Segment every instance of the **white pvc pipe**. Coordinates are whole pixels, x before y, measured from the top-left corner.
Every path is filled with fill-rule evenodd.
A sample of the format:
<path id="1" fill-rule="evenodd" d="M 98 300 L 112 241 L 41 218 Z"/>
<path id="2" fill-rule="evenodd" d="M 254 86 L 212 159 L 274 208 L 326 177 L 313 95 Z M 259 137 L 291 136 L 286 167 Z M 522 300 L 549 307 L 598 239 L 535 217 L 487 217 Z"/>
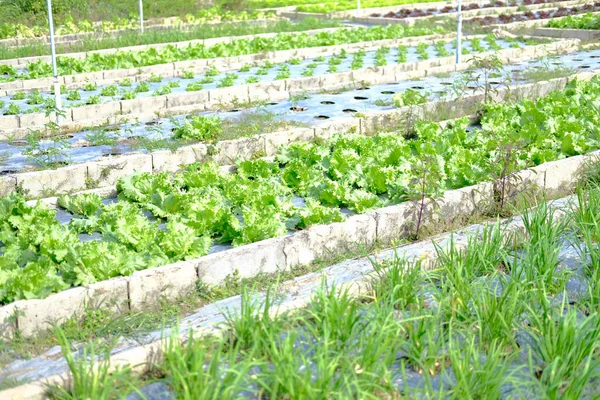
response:
<path id="1" fill-rule="evenodd" d="M 357 0 L 357 6 L 356 17 L 360 17 L 361 11 L 361 5 L 360 0 Z"/>
<path id="2" fill-rule="evenodd" d="M 461 0 L 458 0 L 457 15 L 457 28 L 456 49 L 456 64 L 460 63 L 461 56 L 461 52 L 462 30 L 462 23 L 461 4 Z"/>
<path id="3" fill-rule="evenodd" d="M 58 78 L 58 73 L 56 59 L 56 55 L 54 35 L 53 13 L 51 0 L 47 0 L 48 16 L 49 30 L 52 65 L 53 75 L 54 93 L 56 106 L 57 110 L 62 108 L 60 85 Z M 59 123 L 59 117 L 57 114 L 57 123 Z"/>
<path id="4" fill-rule="evenodd" d="M 144 32 L 144 28 L 143 11 L 143 0 L 139 0 L 139 16 L 140 32 L 142 33 Z"/>

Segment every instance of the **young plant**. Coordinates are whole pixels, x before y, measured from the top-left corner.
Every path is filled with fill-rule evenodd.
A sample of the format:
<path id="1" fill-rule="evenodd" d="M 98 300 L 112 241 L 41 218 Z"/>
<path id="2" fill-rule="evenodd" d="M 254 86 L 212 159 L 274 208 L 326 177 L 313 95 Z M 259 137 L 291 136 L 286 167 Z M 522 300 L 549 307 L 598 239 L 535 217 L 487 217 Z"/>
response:
<path id="1" fill-rule="evenodd" d="M 66 95 L 67 100 L 72 101 L 77 101 L 81 100 L 81 97 L 80 93 L 78 89 L 74 89 L 67 92 L 67 97 Z"/>
<path id="2" fill-rule="evenodd" d="M 110 85 L 102 88 L 100 92 L 100 95 L 106 97 L 113 97 L 118 95 L 118 87 L 115 85 Z"/>

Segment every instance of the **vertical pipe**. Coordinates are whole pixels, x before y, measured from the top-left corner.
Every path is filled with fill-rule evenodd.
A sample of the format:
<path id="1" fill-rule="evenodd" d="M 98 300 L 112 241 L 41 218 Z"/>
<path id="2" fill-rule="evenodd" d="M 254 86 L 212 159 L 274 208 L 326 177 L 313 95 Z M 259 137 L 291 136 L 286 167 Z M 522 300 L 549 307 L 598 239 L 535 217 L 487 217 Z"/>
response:
<path id="1" fill-rule="evenodd" d="M 143 0 L 139 0 L 139 16 L 140 32 L 142 33 L 144 32 L 144 28 L 143 11 Z"/>
<path id="2" fill-rule="evenodd" d="M 457 28 L 456 49 L 456 64 L 460 64 L 461 52 L 462 30 L 462 23 L 461 4 L 461 0 L 458 0 L 457 17 Z"/>
<path id="3" fill-rule="evenodd" d="M 57 110 L 62 108 L 60 86 L 58 78 L 58 73 L 56 60 L 56 56 L 54 34 L 53 13 L 52 8 L 52 4 L 51 0 L 47 0 L 48 16 L 49 30 L 50 40 L 51 54 L 53 75 L 54 93 L 56 105 Z M 59 117 L 57 114 L 57 123 L 59 123 Z"/>
<path id="4" fill-rule="evenodd" d="M 361 11 L 361 5 L 360 0 L 357 0 L 357 6 L 356 17 L 360 17 Z"/>

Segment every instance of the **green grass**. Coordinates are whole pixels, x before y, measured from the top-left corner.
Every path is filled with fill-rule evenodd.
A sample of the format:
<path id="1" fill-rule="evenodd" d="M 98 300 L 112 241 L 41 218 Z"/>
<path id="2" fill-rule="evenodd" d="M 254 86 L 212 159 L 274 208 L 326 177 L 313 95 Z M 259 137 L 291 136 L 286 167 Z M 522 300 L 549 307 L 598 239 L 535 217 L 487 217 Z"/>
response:
<path id="1" fill-rule="evenodd" d="M 137 32 L 125 32 L 116 37 L 106 37 L 98 39 L 84 39 L 83 43 L 69 44 L 56 44 L 56 52 L 60 54 L 91 51 L 114 48 L 175 42 L 231 36 L 238 36 L 274 32 L 299 32 L 309 30 L 336 27 L 341 26 L 337 20 L 303 19 L 296 23 L 286 21 L 272 22 L 262 26 L 256 26 L 247 24 L 241 25 L 233 23 L 214 26 L 207 24 L 202 24 L 189 30 L 183 30 L 175 28 L 168 30 L 148 30 L 141 34 Z M 46 45 L 24 45 L 17 48 L 0 48 L 0 59 L 8 59 L 24 57 L 48 55 L 50 48 Z"/>

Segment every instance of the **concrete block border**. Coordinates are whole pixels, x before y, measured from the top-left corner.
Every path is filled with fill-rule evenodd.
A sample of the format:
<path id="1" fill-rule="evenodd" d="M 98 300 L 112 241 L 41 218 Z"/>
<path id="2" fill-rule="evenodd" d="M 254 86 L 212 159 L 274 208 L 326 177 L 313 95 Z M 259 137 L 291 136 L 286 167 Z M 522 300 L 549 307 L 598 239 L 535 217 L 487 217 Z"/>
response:
<path id="1" fill-rule="evenodd" d="M 73 108 L 68 110 L 64 121 L 61 126 L 63 132 L 71 132 L 83 126 L 103 125 L 131 115 L 141 119 L 155 117 L 157 112 L 164 112 L 174 115 L 193 111 L 201 111 L 217 109 L 229 104 L 267 100 L 276 101 L 286 99 L 300 90 L 310 92 L 337 89 L 356 82 L 366 81 L 375 84 L 389 83 L 410 77 L 421 76 L 433 73 L 464 70 L 470 66 L 468 62 L 455 65 L 453 56 L 434 59 L 392 65 L 381 68 L 371 68 L 324 75 L 318 77 L 296 78 L 279 81 L 240 85 L 203 91 L 134 99 Z M 505 49 L 498 52 L 487 51 L 480 56 L 495 53 L 506 63 L 533 58 L 542 52 L 566 52 L 574 48 L 578 43 L 578 39 L 562 39 L 556 42 L 515 49 Z M 42 112 L 17 116 L 18 126 L 15 126 L 15 116 L 0 116 L 0 137 L 16 139 L 24 138 L 32 127 L 42 128 L 49 118 Z M 5 128 L 3 119 L 7 120 Z"/>
<path id="2" fill-rule="evenodd" d="M 550 28 L 545 27 L 541 28 L 536 28 L 534 35 L 539 36 L 557 38 L 569 38 L 578 39 L 584 41 L 596 40 L 600 38 L 600 30 L 571 29 L 563 28 Z"/>
<path id="3" fill-rule="evenodd" d="M 0 323 L 4 328 L 3 335 L 10 338 L 17 330 L 25 337 L 33 335 L 37 330 L 48 328 L 50 324 L 60 322 L 82 309 L 91 301 L 98 301 L 99 296 L 104 296 L 100 301 L 110 300 L 122 306 L 113 309 L 140 310 L 155 306 L 162 297 L 173 299 L 178 295 L 193 288 L 198 280 L 210 284 L 218 284 L 238 269 L 242 277 L 250 277 L 262 272 L 274 272 L 280 269 L 288 269 L 309 263 L 315 259 L 344 253 L 360 245 L 367 246 L 376 242 L 386 244 L 405 237 L 414 229 L 418 211 L 417 202 L 406 202 L 375 210 L 369 213 L 349 217 L 346 221 L 327 225 L 318 225 L 291 235 L 269 239 L 191 260 L 137 272 L 130 276 L 113 279 L 82 287 L 72 288 L 40 300 L 24 300 L 0 307 Z M 600 151 L 595 151 L 588 154 L 547 163 L 519 172 L 510 189 L 514 192 L 534 189 L 550 196 L 572 191 L 582 168 L 588 161 L 598 159 Z M 494 197 L 494 182 L 485 182 L 474 186 L 448 191 L 439 199 L 426 205 L 423 220 L 425 226 L 465 219 L 487 209 Z"/>

